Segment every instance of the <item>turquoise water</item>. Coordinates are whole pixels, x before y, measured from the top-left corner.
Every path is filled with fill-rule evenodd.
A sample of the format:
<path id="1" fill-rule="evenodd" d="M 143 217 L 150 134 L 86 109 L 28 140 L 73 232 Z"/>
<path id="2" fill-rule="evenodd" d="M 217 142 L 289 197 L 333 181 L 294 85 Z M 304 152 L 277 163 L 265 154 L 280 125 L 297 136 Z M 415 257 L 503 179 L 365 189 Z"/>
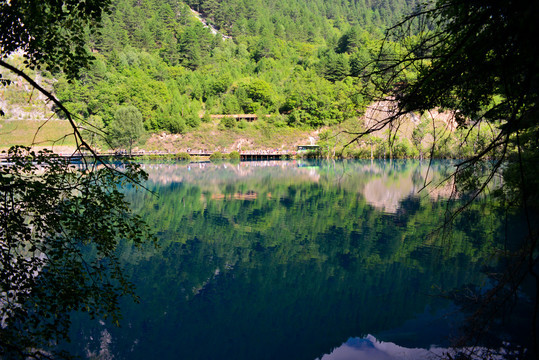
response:
<path id="1" fill-rule="evenodd" d="M 453 187 L 449 184 L 419 192 L 426 182 L 436 183 L 452 171 L 449 163 L 428 164 L 414 161 L 384 162 L 325 162 L 270 161 L 233 164 L 144 164 L 149 175 L 148 188 L 154 192 L 131 192 L 127 194 L 135 210 L 153 226 L 159 239 L 159 249 L 148 248 L 138 252 L 125 243 L 120 256 L 141 300 L 137 305 L 127 298 L 122 305 L 123 318 L 120 329 L 103 322 L 92 322 L 77 316 L 74 320 L 70 349 L 83 356 L 122 359 L 379 359 L 426 358 L 443 350 L 455 334 L 461 317 L 452 303 L 439 295 L 466 284 L 482 284 L 484 279 L 479 271 L 496 245 L 500 223 L 484 201 L 473 206 L 468 214 L 455 223 L 450 236 L 437 236 L 435 230 L 442 226 Z"/>

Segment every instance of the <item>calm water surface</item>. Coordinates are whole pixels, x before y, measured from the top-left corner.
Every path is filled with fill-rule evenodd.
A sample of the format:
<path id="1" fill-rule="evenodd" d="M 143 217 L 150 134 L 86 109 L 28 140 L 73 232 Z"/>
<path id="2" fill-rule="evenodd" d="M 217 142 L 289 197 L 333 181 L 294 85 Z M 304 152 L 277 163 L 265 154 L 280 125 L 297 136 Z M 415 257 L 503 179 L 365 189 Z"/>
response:
<path id="1" fill-rule="evenodd" d="M 455 306 L 437 295 L 469 283 L 482 284 L 480 269 L 496 240 L 497 219 L 483 212 L 486 206 L 478 206 L 456 223 L 451 237 L 433 237 L 432 232 L 443 222 L 447 201 L 452 189 L 449 185 L 418 193 L 426 181 L 442 179 L 451 169 L 448 163 L 437 163 L 429 168 L 426 162 L 323 162 L 275 161 L 232 164 L 144 164 L 149 176 L 148 187 L 159 196 L 145 192 L 131 192 L 127 194 L 135 209 L 154 227 L 159 239 L 159 248 L 137 252 L 126 244 L 122 250 L 121 257 L 141 299 L 138 305 L 127 299 L 121 306 L 124 317 L 120 328 L 75 317 L 71 349 L 84 356 L 121 359 L 402 359 L 428 358 L 441 353 L 455 333 L 459 316 Z"/>

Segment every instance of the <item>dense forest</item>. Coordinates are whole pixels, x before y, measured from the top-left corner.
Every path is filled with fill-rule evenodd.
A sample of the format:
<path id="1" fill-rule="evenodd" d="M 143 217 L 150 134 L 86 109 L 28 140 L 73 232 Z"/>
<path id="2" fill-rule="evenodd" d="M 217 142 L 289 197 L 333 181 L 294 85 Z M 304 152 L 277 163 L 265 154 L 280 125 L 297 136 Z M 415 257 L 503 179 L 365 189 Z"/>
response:
<path id="1" fill-rule="evenodd" d="M 269 115 L 268 121 L 279 126 L 306 126 L 314 128 L 337 124 L 356 117 L 364 111 L 365 102 L 360 93 L 362 85 L 358 77 L 362 69 L 376 54 L 385 28 L 402 17 L 414 7 L 414 0 L 383 1 L 264 1 L 222 0 L 192 1 L 120 0 L 114 2 L 110 12 L 104 16 L 102 29 L 97 33 L 88 34 L 87 42 L 96 58 L 89 70 L 84 70 L 79 80 L 71 84 L 61 76 L 54 86 L 57 95 L 72 110 L 95 125 L 111 125 L 118 106 L 133 105 L 141 112 L 146 130 L 183 133 L 198 126 L 201 121 L 209 121 L 211 114 L 251 113 Z M 213 29 L 205 25 L 194 11 L 200 14 Z"/>
<path id="2" fill-rule="evenodd" d="M 378 120 L 388 113 L 368 113 L 367 107 L 373 105 L 373 83 L 365 74 L 373 74 L 383 66 L 380 57 L 400 58 L 410 44 L 418 43 L 419 32 L 412 27 L 406 37 L 394 38 L 385 31 L 416 8 L 418 2 L 409 0 L 389 1 L 296 1 L 292 2 L 194 1 L 119 0 L 112 2 L 110 10 L 103 14 L 102 25 L 97 31 L 86 31 L 85 42 L 95 59 L 74 80 L 68 73 L 56 71 L 29 71 L 31 76 L 38 76 L 79 120 L 79 125 L 90 144 L 105 149 L 110 148 L 131 150 L 137 146 L 150 150 L 180 152 L 195 148 L 221 151 L 280 148 L 294 151 L 296 144 L 311 138 L 316 140 L 323 157 L 395 158 L 467 158 L 498 134 L 490 127 L 457 128 L 450 114 L 417 114 L 404 118 L 405 126 L 388 127 L 352 142 L 354 135 L 369 126 L 365 121 L 369 116 Z M 20 87 L 13 86 L 3 92 L 7 103 L 19 111 L 0 118 L 0 124 L 11 132 L 19 127 L 3 119 L 46 119 L 53 116 L 40 99 Z M 148 141 L 148 133 L 182 134 L 181 140 Z M 222 116 L 232 114 L 255 114 L 259 120 L 253 123 Z M 408 68 L 402 75 L 412 80 L 416 74 Z M 104 129 L 103 136 L 94 136 L 95 129 Z M 0 140 L 0 145 L 11 145 L 9 138 Z M 25 109 L 33 109 L 35 114 L 25 115 Z M 63 138 L 52 134 L 48 138 Z"/>
<path id="3" fill-rule="evenodd" d="M 53 89 L 60 101 L 80 119 L 82 129 L 105 129 L 106 139 L 86 133 L 89 142 L 100 147 L 130 149 L 145 143 L 148 133 L 183 134 L 182 141 L 155 142 L 144 146 L 147 150 L 184 151 L 189 148 L 212 149 L 224 151 L 239 150 L 238 143 L 243 142 L 243 149 L 296 149 L 292 144 L 314 135 L 324 157 L 396 158 L 452 157 L 467 158 L 497 134 L 489 128 L 456 129 L 454 122 L 420 115 L 406 118 L 407 125 L 383 130 L 352 142 L 353 135 L 368 126 L 364 121 L 367 106 L 373 104 L 371 84 L 364 75 L 375 72 L 383 43 L 383 57 L 398 58 L 407 48 L 385 35 L 385 30 L 415 9 L 417 1 L 315 1 L 273 2 L 261 0 L 255 2 L 231 1 L 145 1 L 121 0 L 113 2 L 110 10 L 103 15 L 102 27 L 97 31 L 87 32 L 85 42 L 95 58 L 89 68 L 84 68 L 75 80 L 60 72 L 42 72 L 43 78 Z M 211 115 L 256 114 L 260 120 L 253 123 L 228 117 L 215 118 Z M 5 97 L 17 104 L 28 101 L 28 93 L 11 90 Z M 417 31 L 411 30 L 404 40 L 413 43 L 417 40 Z M 405 76 L 416 76 L 408 70 Z M 373 117 L 386 116 L 383 112 Z M 14 125 L 6 124 L 8 130 Z"/>

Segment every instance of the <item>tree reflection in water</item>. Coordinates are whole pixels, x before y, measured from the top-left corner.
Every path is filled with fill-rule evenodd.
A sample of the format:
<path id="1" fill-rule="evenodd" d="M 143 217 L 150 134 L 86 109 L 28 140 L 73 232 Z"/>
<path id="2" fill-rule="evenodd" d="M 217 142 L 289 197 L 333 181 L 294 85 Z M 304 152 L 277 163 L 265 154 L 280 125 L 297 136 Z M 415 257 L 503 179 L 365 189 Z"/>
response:
<path id="1" fill-rule="evenodd" d="M 128 193 L 132 204 L 148 223 L 154 224 L 160 239 L 160 249 L 139 256 L 126 244 L 122 257 L 142 299 L 139 305 L 123 304 L 124 321 L 120 329 L 106 325 L 93 325 L 81 320 L 75 332 L 74 348 L 97 351 L 99 344 L 88 339 L 99 339 L 103 329 L 111 335 L 110 352 L 118 358 L 144 359 L 149 357 L 203 359 L 213 358 L 258 359 L 317 359 L 329 353 L 350 338 L 366 339 L 367 333 L 403 347 L 429 349 L 434 345 L 447 348 L 457 315 L 450 302 L 437 295 L 468 283 L 481 285 L 485 279 L 480 271 L 500 242 L 498 218 L 486 199 L 469 209 L 478 216 L 465 217 L 456 224 L 449 239 L 431 236 L 446 211 L 443 189 L 424 194 L 416 192 L 424 185 L 428 164 L 416 162 L 331 162 L 308 163 L 278 161 L 231 164 L 145 164 L 150 177 L 148 187 L 160 195 Z M 444 178 L 448 163 L 437 163 L 428 170 L 433 181 Z M 421 326 L 405 325 L 421 319 Z M 373 190 L 391 195 L 373 196 Z"/>

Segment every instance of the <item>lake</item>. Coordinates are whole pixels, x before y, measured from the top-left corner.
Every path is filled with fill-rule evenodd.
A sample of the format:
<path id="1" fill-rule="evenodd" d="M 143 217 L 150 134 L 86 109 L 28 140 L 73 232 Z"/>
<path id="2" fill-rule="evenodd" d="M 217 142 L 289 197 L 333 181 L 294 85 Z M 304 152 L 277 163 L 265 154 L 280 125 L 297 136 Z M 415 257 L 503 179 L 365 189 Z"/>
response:
<path id="1" fill-rule="evenodd" d="M 136 212 L 155 228 L 160 247 L 137 251 L 127 244 L 122 247 L 120 256 L 140 298 L 140 304 L 127 299 L 121 304 L 124 318 L 119 329 L 104 322 L 91 322 L 81 316 L 75 316 L 69 349 L 85 357 L 129 359 L 425 359 L 441 354 L 457 334 L 461 315 L 454 304 L 440 295 L 468 284 L 484 286 L 486 280 L 481 270 L 500 240 L 500 219 L 488 205 L 488 199 L 480 199 L 465 216 L 455 221 L 450 233 L 439 231 L 447 212 L 453 187 L 447 184 L 419 192 L 426 182 L 437 183 L 452 171 L 450 162 L 386 161 L 267 161 L 215 164 L 147 163 L 142 166 L 149 174 L 148 189 L 155 193 L 128 191 L 127 196 Z"/>

